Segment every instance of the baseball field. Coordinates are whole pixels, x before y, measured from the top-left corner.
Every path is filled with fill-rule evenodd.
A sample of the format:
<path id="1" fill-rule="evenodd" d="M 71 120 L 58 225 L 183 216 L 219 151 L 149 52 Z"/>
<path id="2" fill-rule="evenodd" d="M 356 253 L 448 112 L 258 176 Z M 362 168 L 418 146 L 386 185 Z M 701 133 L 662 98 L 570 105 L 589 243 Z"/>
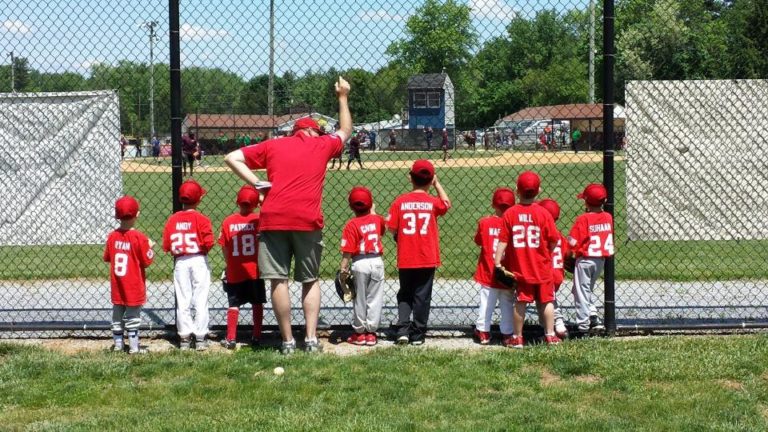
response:
<path id="1" fill-rule="evenodd" d="M 17 343 L 0 343 L 0 430 L 139 430 L 381 431 L 765 431 L 768 427 L 768 335 L 633 338 L 569 341 L 557 347 L 532 346 L 517 352 L 496 346 L 481 349 L 389 348 L 362 349 L 366 354 L 351 356 L 298 354 L 286 359 L 271 351 L 220 351 L 203 353 L 171 351 L 135 357 L 108 352 L 104 341 L 101 349 L 65 352 Z M 278 365 L 286 371 L 278 376 L 272 372 Z"/>
<path id="2" fill-rule="evenodd" d="M 514 186 L 516 175 L 527 168 L 537 171 L 543 178 L 543 197 L 555 198 L 562 206 L 562 216 L 557 226 L 565 233 L 581 210 L 581 202 L 574 197 L 588 183 L 602 180 L 601 154 L 485 152 L 456 151 L 446 163 L 440 160 L 441 152 L 429 153 L 362 153 L 366 169 L 330 171 L 327 176 L 324 200 L 326 247 L 323 262 L 323 277 L 330 277 L 337 265 L 339 236 L 344 223 L 351 216 L 345 197 L 352 186 L 360 184 L 372 188 L 377 211 L 382 214 L 397 195 L 408 190 L 407 170 L 412 160 L 425 156 L 435 161 L 438 175 L 453 202 L 453 208 L 440 222 L 443 264 L 437 277 L 460 279 L 469 278 L 474 270 L 477 249 L 472 240 L 477 219 L 491 212 L 490 197 L 496 186 Z M 618 279 L 685 281 L 759 279 L 764 277 L 763 264 L 768 258 L 768 249 L 763 241 L 673 242 L 629 241 L 626 235 L 624 163 L 619 155 L 616 164 L 616 270 Z M 102 245 L 0 247 L 0 279 L 13 280 L 80 278 L 106 278 L 105 268 L 100 261 Z M 137 227 L 156 241 L 160 241 L 163 224 L 171 211 L 170 165 L 167 160 L 159 164 L 148 158 L 123 162 L 124 192 L 137 196 L 143 207 Z M 241 183 L 221 162 L 221 157 L 205 157 L 206 167 L 196 170 L 195 177 L 209 191 L 199 209 L 211 218 L 216 229 L 226 215 L 236 210 L 234 196 Z M 171 258 L 160 253 L 155 264 L 148 270 L 148 279 L 157 281 L 170 279 Z M 389 274 L 395 275 L 394 245 L 390 237 L 384 243 Z M 223 256 L 217 251 L 211 255 L 213 275 L 223 270 Z"/>

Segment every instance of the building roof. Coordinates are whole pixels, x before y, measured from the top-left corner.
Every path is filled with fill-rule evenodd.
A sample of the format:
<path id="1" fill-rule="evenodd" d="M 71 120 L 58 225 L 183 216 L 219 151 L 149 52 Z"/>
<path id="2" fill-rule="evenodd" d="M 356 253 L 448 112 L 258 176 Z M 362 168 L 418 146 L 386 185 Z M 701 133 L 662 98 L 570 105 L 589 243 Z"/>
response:
<path id="1" fill-rule="evenodd" d="M 529 107 L 504 117 L 501 121 L 515 121 L 526 120 L 549 119 L 574 120 L 602 120 L 603 116 L 603 104 L 565 104 L 560 105 Z M 624 108 L 617 104 L 614 108 L 614 118 L 624 118 Z"/>
<path id="2" fill-rule="evenodd" d="M 188 114 L 184 120 L 184 125 L 189 128 L 194 127 L 205 129 L 273 129 L 287 122 L 303 117 L 309 116 L 311 113 L 295 113 L 278 116 L 262 115 L 220 114 Z"/>
<path id="3" fill-rule="evenodd" d="M 445 87 L 446 80 L 451 81 L 446 73 L 436 73 L 434 74 L 423 74 L 411 76 L 408 81 L 407 85 L 407 89 L 441 89 Z"/>

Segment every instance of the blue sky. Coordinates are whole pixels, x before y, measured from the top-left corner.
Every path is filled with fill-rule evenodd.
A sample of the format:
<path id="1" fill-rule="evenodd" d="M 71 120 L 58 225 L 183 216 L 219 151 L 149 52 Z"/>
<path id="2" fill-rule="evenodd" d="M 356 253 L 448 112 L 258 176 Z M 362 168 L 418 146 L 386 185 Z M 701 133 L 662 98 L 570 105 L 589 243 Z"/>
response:
<path id="1" fill-rule="evenodd" d="M 143 21 L 155 20 L 160 22 L 155 54 L 159 62 L 168 62 L 168 19 L 167 0 L 104 1 L 80 0 L 4 0 L 9 6 L 0 11 L 0 46 L 3 56 L 1 63 L 8 64 L 8 51 L 27 58 L 35 69 L 50 72 L 73 71 L 86 74 L 93 63 L 113 63 L 119 60 L 149 62 L 147 31 L 139 27 Z M 276 69 L 279 74 L 289 69 L 300 74 L 308 70 L 345 69 L 353 67 L 375 70 L 389 61 L 383 52 L 391 42 L 402 37 L 405 20 L 422 4 L 424 0 L 360 1 L 333 0 L 309 2 L 275 0 L 276 32 Z M 182 66 L 220 67 L 247 78 L 268 72 L 268 0 L 231 0 L 225 1 L 181 0 Z M 466 0 L 472 9 L 473 22 L 481 40 L 504 34 L 504 27 L 515 14 L 530 16 L 538 10 L 553 7 L 560 10 L 586 6 L 588 0 Z"/>

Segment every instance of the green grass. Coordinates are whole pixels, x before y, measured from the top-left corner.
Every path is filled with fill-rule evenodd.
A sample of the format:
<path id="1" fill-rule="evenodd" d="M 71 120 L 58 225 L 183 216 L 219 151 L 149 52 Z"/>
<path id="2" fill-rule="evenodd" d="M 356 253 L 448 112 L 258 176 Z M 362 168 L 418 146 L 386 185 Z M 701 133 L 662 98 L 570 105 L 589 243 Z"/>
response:
<path id="1" fill-rule="evenodd" d="M 472 240 L 477 220 L 482 216 L 491 213 L 490 196 L 497 186 L 513 186 L 518 173 L 525 169 L 534 169 L 542 175 L 544 191 L 541 196 L 556 198 L 562 205 L 562 214 L 558 225 L 566 234 L 573 220 L 582 210 L 582 203 L 574 197 L 586 183 L 602 180 L 602 163 L 592 163 L 505 167 L 486 167 L 480 158 L 474 168 L 444 168 L 437 162 L 437 172 L 455 206 L 440 222 L 443 267 L 438 271 L 438 277 L 469 279 L 475 268 L 477 249 Z M 667 242 L 628 241 L 626 234 L 624 163 L 616 162 L 616 242 L 617 251 L 616 266 L 618 279 L 643 280 L 674 280 L 678 281 L 752 279 L 765 278 L 764 263 L 768 261 L 768 241 L 671 241 Z M 326 249 L 322 261 L 323 277 L 331 276 L 338 265 L 338 248 L 341 229 L 351 215 L 346 202 L 347 193 L 353 185 L 362 184 L 372 188 L 379 213 L 384 213 L 397 195 L 409 190 L 406 170 L 332 171 L 327 175 L 324 200 Z M 89 246 L 42 247 L 0 247 L 0 279 L 105 278 L 108 271 L 101 261 L 102 245 Z M 125 192 L 138 196 L 143 208 L 137 227 L 159 242 L 164 223 L 171 211 L 171 195 L 170 176 L 166 173 L 127 173 L 123 175 Z M 199 209 L 212 219 L 216 231 L 224 217 L 235 210 L 234 196 L 242 183 L 230 172 L 200 172 L 194 176 L 209 190 Z M 163 254 L 157 254 L 156 264 L 148 270 L 149 280 L 170 280 L 172 260 Z M 390 276 L 395 274 L 395 245 L 388 235 L 384 241 L 387 269 Z M 224 267 L 219 249 L 211 254 L 213 274 L 218 275 Z"/>
<path id="2" fill-rule="evenodd" d="M 767 335 L 721 337 L 663 337 L 641 340 L 588 340 L 569 342 L 555 348 L 536 346 L 520 351 L 489 349 L 474 351 L 448 351 L 412 348 L 385 348 L 363 355 L 349 357 L 296 355 L 286 359 L 273 352 L 243 350 L 233 354 L 160 353 L 134 358 L 106 352 L 91 352 L 70 356 L 29 346 L 0 343 L 0 425 L 6 430 L 169 430 L 440 431 L 718 431 L 765 431 L 768 427 L 768 339 Z M 279 378 L 270 371 L 280 364 L 287 372 Z"/>

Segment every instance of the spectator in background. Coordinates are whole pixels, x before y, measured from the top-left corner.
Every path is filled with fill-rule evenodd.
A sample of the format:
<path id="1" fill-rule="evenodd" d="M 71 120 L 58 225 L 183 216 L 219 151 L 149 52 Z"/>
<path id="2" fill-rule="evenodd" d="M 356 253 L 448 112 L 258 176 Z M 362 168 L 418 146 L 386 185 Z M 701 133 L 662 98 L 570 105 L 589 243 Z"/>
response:
<path id="1" fill-rule="evenodd" d="M 396 134 L 393 128 L 389 133 L 389 146 L 390 150 L 395 151 L 397 146 L 397 143 Z"/>
<path id="2" fill-rule="evenodd" d="M 578 145 L 580 142 L 582 136 L 582 132 L 577 128 L 575 128 L 572 133 L 572 139 L 571 144 L 572 150 L 576 153 L 578 153 Z"/>
<path id="3" fill-rule="evenodd" d="M 449 136 L 446 128 L 442 128 L 442 139 L 441 146 L 443 153 L 443 162 L 447 161 L 448 155 L 449 141 Z"/>
<path id="4" fill-rule="evenodd" d="M 122 133 L 120 137 L 121 155 L 121 159 L 124 159 L 126 149 L 128 145 L 128 141 Z"/>
<path id="5" fill-rule="evenodd" d="M 161 162 L 160 161 L 160 153 L 161 147 L 160 140 L 158 139 L 156 135 L 155 134 L 152 138 L 151 142 L 152 150 L 152 155 L 156 160 L 157 163 Z"/>
<path id="6" fill-rule="evenodd" d="M 135 157 L 137 158 L 141 157 L 141 139 L 137 138 L 136 138 L 134 146 L 135 148 Z"/>
<path id="7" fill-rule="evenodd" d="M 252 143 L 255 144 L 257 144 L 265 140 L 264 134 L 262 133 L 258 133 L 254 138 Z"/>
<path id="8" fill-rule="evenodd" d="M 539 136 L 539 142 L 541 147 L 544 151 L 548 151 L 547 141 L 547 137 L 545 132 L 542 132 Z"/>
<path id="9" fill-rule="evenodd" d="M 188 131 L 187 135 L 182 137 L 182 161 L 183 175 L 186 175 L 187 165 L 189 166 L 189 177 L 193 176 L 193 167 L 195 159 L 199 154 L 199 145 L 194 133 Z"/>
<path id="10" fill-rule="evenodd" d="M 425 127 L 425 135 L 427 150 L 430 151 L 431 149 L 431 145 L 433 137 L 433 131 L 431 127 Z"/>
<path id="11" fill-rule="evenodd" d="M 251 145 L 252 141 L 251 137 L 249 133 L 246 133 L 243 137 L 243 146 L 247 146 Z"/>
<path id="12" fill-rule="evenodd" d="M 376 149 L 376 139 L 377 135 L 375 131 L 371 130 L 368 134 L 370 145 L 371 150 L 375 151 Z"/>
<path id="13" fill-rule="evenodd" d="M 223 131 L 220 131 L 218 136 L 217 139 L 218 146 L 220 150 L 224 150 L 226 147 L 228 141 L 228 137 L 224 133 Z"/>

